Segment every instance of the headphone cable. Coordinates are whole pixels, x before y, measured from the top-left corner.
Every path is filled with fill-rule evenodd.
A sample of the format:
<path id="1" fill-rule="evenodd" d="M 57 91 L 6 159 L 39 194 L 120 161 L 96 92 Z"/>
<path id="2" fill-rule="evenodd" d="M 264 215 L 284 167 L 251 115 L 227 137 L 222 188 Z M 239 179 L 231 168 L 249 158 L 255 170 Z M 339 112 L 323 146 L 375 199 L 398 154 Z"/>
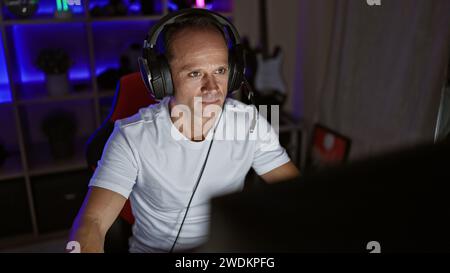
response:
<path id="1" fill-rule="evenodd" d="M 225 101 L 218 121 L 217 124 L 214 129 L 211 142 L 208 149 L 206 157 L 204 161 L 194 188 L 189 201 L 182 221 L 176 237 L 169 252 L 170 253 L 172 253 L 176 244 L 182 229 L 184 223 L 194 195 L 197 189 L 202 176 L 208 159 L 211 148 L 213 143 L 216 130 L 219 125 L 222 114 L 224 111 L 225 105 Z"/>
<path id="2" fill-rule="evenodd" d="M 176 237 L 169 252 L 172 253 L 179 237 L 189 209 L 194 195 L 197 189 L 205 168 L 209 155 L 214 139 L 216 130 L 219 125 L 225 106 L 226 102 L 224 102 L 220 116 L 218 121 L 214 129 L 211 142 L 209 146 L 205 160 L 203 163 L 199 176 L 197 180 L 189 201 L 182 221 Z M 252 89 L 245 77 L 241 85 L 246 87 L 247 94 L 248 98 L 253 105 L 254 109 L 254 114 L 252 124 L 250 130 L 252 133 L 256 125 L 257 117 L 257 113 L 255 105 L 254 94 Z"/>

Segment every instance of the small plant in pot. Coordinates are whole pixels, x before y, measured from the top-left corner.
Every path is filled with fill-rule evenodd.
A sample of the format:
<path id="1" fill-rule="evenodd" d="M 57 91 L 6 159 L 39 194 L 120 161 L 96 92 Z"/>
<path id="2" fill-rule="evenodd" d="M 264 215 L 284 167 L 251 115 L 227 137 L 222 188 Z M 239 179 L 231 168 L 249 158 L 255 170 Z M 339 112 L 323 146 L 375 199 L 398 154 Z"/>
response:
<path id="1" fill-rule="evenodd" d="M 47 136 L 50 146 L 51 153 L 54 159 L 59 160 L 69 158 L 74 155 L 74 142 L 75 136 L 77 129 L 77 124 L 76 119 L 72 113 L 66 111 L 61 109 L 57 109 L 47 115 L 42 122 L 42 129 L 43 133 Z"/>
<path id="2" fill-rule="evenodd" d="M 70 92 L 70 87 L 68 77 L 68 71 L 72 64 L 70 57 L 67 52 L 62 49 L 44 49 L 40 51 L 37 60 L 37 67 L 45 73 L 46 83 L 47 90 L 50 95 L 55 96 L 65 95 Z"/>

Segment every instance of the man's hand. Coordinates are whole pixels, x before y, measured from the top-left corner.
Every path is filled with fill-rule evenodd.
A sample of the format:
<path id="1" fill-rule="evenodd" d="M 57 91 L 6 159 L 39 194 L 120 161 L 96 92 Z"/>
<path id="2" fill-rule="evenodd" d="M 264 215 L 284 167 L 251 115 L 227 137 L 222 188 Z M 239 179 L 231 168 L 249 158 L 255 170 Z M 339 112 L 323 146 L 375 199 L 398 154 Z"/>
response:
<path id="1" fill-rule="evenodd" d="M 280 182 L 286 180 L 292 179 L 300 175 L 300 173 L 296 166 L 291 161 L 288 162 L 274 169 L 269 172 L 262 175 L 261 176 L 261 177 L 265 182 L 270 184 Z"/>

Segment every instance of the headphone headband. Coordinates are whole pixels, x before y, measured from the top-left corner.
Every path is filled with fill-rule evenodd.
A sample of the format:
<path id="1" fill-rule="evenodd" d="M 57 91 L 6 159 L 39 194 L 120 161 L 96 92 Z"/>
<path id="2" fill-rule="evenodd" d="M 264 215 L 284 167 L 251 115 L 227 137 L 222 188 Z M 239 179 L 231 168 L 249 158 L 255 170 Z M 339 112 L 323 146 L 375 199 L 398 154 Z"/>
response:
<path id="1" fill-rule="evenodd" d="M 168 25 L 172 24 L 178 19 L 185 16 L 190 15 L 206 15 L 219 22 L 219 24 L 226 27 L 228 32 L 232 36 L 231 38 L 234 45 L 239 44 L 240 38 L 239 34 L 236 28 L 223 16 L 215 12 L 203 9 L 190 8 L 184 9 L 171 13 L 161 20 L 151 28 L 145 41 L 144 47 L 149 48 L 155 48 L 157 40 L 160 34 L 164 29 Z"/>

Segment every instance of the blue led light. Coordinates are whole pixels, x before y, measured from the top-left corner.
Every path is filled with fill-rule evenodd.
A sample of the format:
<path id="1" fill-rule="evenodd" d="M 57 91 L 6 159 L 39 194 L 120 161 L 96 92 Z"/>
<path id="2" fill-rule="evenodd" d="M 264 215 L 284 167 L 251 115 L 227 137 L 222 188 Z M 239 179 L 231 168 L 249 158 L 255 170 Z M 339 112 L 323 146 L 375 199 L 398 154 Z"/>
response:
<path id="1" fill-rule="evenodd" d="M 3 103 L 7 103 L 12 101 L 11 92 L 10 94 L 9 86 L 0 85 L 0 104 Z"/>
<path id="2" fill-rule="evenodd" d="M 178 5 L 170 1 L 167 3 L 168 9 L 173 11 L 178 10 Z"/>
<path id="3" fill-rule="evenodd" d="M 136 3 L 131 3 L 129 6 L 129 11 L 131 11 L 133 13 L 139 13 L 141 10 L 141 6 L 140 2 L 134 2 Z"/>
<path id="4" fill-rule="evenodd" d="M 80 14 L 84 12 L 82 4 L 81 6 L 79 6 L 73 5 L 75 6 L 71 6 L 72 13 L 76 14 Z"/>
<path id="5" fill-rule="evenodd" d="M 96 75 L 98 75 L 104 72 L 108 69 L 114 68 L 112 69 L 117 69 L 119 68 L 119 64 L 118 61 L 116 62 L 105 62 L 99 63 L 96 67 Z"/>
<path id="6" fill-rule="evenodd" d="M 16 62 L 19 67 L 19 81 L 23 83 L 43 81 L 45 77 L 43 72 L 39 70 L 35 64 L 39 50 L 46 47 L 53 48 L 63 48 L 69 51 L 69 54 L 74 63 L 69 72 L 69 78 L 73 80 L 89 79 L 89 60 L 86 46 L 79 46 L 81 43 L 87 45 L 85 34 L 85 28 L 83 24 L 40 25 L 16 25 L 12 27 L 12 33 L 14 41 L 16 56 Z M 40 45 L 36 47 L 30 45 Z M 77 43 L 70 42 L 77 41 Z"/>
<path id="7" fill-rule="evenodd" d="M 0 38 L 0 72 L 1 70 L 0 77 L 0 84 L 8 84 L 8 80 L 6 64 L 4 52 L 3 44 Z"/>
<path id="8" fill-rule="evenodd" d="M 90 1 L 89 4 L 89 9 L 91 9 L 95 7 L 96 6 L 102 7 L 107 5 L 109 4 L 109 0 L 97 0 L 95 1 Z"/>
<path id="9" fill-rule="evenodd" d="M 11 93 L 9 87 L 8 79 L 7 70 L 5 59 L 3 44 L 1 38 L 0 40 L 0 72 L 1 70 L 0 77 L 0 103 L 2 103 L 11 102 L 12 98 L 11 97 Z"/>

